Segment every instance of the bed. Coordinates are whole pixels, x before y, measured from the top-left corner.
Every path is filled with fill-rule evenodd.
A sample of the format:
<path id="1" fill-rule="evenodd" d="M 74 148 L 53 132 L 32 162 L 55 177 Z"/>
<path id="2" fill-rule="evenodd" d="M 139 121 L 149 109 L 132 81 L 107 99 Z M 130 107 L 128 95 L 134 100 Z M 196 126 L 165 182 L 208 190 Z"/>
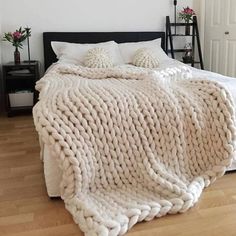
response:
<path id="1" fill-rule="evenodd" d="M 236 138 L 235 112 L 236 96 L 236 79 L 192 68 L 168 57 L 162 49 L 165 49 L 165 34 L 161 32 L 52 33 L 44 33 L 45 76 L 36 85 L 36 89 L 40 92 L 39 101 L 33 109 L 34 123 L 39 135 L 47 191 L 50 197 L 60 197 L 64 200 L 66 209 L 71 213 L 75 221 L 86 235 L 91 236 L 123 235 L 138 222 L 147 221 L 169 214 L 184 213 L 198 202 L 203 190 L 227 172 L 236 168 L 234 161 Z M 111 59 L 112 53 L 123 59 L 120 64 Z M 137 42 L 132 52 L 127 55 L 131 44 L 127 46 L 127 42 Z M 81 58 L 82 48 L 86 48 L 82 64 L 77 63 Z M 152 47 L 145 46 L 151 39 Z M 112 49 L 107 53 L 106 49 L 110 44 Z M 95 47 L 88 49 L 92 43 L 96 43 Z M 58 63 L 54 51 L 60 59 Z"/>
<path id="2" fill-rule="evenodd" d="M 76 43 L 95 43 L 112 40 L 116 41 L 117 43 L 130 42 L 136 42 L 150 40 L 158 38 L 162 39 L 161 47 L 165 50 L 165 32 L 85 32 L 81 33 L 69 32 L 47 32 L 43 34 L 44 46 L 44 52 L 45 70 L 47 70 L 51 65 L 57 61 L 56 56 L 52 49 L 51 44 L 52 41 L 58 41 Z M 57 158 L 53 154 L 50 146 L 45 144 L 41 141 L 41 157 L 43 161 L 44 165 L 44 169 L 45 179 L 48 195 L 51 197 L 59 197 L 60 193 L 61 171 L 58 165 Z M 233 93 L 236 102 L 236 81 L 233 79 L 209 72 L 196 69 L 193 69 L 194 74 L 197 76 L 207 76 L 213 80 L 217 80 L 221 82 Z M 173 67 L 182 63 L 171 59 L 160 65 L 164 68 L 171 66 Z M 235 161 L 228 171 L 236 170 L 236 163 Z"/>

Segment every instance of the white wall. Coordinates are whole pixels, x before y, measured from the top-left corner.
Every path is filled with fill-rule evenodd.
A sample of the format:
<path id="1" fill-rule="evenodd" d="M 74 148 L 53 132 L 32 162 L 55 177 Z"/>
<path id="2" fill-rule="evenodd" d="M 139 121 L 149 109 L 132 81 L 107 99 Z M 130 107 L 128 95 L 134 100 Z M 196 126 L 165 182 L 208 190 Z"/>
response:
<path id="1" fill-rule="evenodd" d="M 0 0 L 2 20 L 2 32 L 12 31 L 21 26 L 28 26 L 32 28 L 31 47 L 32 59 L 36 59 L 43 62 L 43 49 L 42 32 L 49 31 L 134 31 L 165 30 L 165 15 L 173 15 L 173 0 L 86 0 L 23 0 L 19 1 L 11 0 Z M 5 62 L 13 60 L 13 48 L 7 42 L 1 43 L 2 49 L 2 61 Z M 193 0 L 182 0 L 178 2 L 179 8 L 187 5 L 192 6 Z M 27 59 L 26 46 L 21 53 L 23 59 Z"/>

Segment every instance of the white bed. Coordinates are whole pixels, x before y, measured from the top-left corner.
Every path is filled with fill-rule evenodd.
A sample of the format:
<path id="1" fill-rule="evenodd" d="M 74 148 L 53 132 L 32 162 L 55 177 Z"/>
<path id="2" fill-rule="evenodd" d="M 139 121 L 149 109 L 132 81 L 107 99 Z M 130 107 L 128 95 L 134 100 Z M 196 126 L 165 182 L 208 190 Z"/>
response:
<path id="1" fill-rule="evenodd" d="M 49 32 L 44 34 L 44 55 L 46 75 L 35 85 L 39 93 L 39 101 L 33 109 L 34 124 L 39 136 L 46 186 L 49 197 L 62 197 L 66 208 L 72 215 L 75 221 L 86 235 L 122 235 L 136 223 L 146 221 L 169 214 L 183 213 L 195 205 L 203 190 L 228 171 L 236 169 L 235 155 L 236 135 L 234 108 L 236 101 L 236 79 L 189 67 L 175 60 L 170 59 L 163 50 L 165 46 L 165 32 L 156 32 Z"/>
<path id="2" fill-rule="evenodd" d="M 53 154 L 50 146 L 42 144 L 41 142 L 41 157 L 43 161 L 44 165 L 44 169 L 45 179 L 47 190 L 49 197 L 59 197 L 60 195 L 61 170 L 60 169 L 58 165 L 57 159 Z M 193 71 L 194 77 L 206 77 L 209 79 L 214 80 L 219 82 L 223 85 L 228 88 L 228 89 L 231 93 L 236 105 L 236 79 L 228 77 L 223 76 L 218 74 L 206 71 L 199 70 L 191 67 L 192 71 Z M 160 68 L 164 69 L 164 68 L 177 66 L 181 64 L 180 62 L 175 60 L 170 59 L 160 64 Z M 229 171 L 236 170 L 236 160 L 235 160 L 232 165 L 229 169 Z"/>

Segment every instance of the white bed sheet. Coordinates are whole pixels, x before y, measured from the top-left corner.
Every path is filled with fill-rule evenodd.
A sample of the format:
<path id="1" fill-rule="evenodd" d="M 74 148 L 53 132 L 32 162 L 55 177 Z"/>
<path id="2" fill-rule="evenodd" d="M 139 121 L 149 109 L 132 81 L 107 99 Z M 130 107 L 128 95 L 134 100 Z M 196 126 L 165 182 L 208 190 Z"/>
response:
<path id="1" fill-rule="evenodd" d="M 57 158 L 52 154 L 50 146 L 44 144 L 43 153 L 44 172 L 46 187 L 49 197 L 57 197 L 61 196 L 60 191 L 60 181 L 61 183 L 62 174 L 61 170 L 59 167 Z"/>
<path id="2" fill-rule="evenodd" d="M 53 156 L 49 146 L 48 145 L 44 145 L 42 154 L 43 154 L 45 180 L 48 194 L 51 197 L 59 197 L 60 195 L 60 184 L 62 176 L 61 171 L 58 165 L 57 159 Z M 200 77 L 200 78 L 204 77 L 219 82 L 228 89 L 232 96 L 235 104 L 236 104 L 236 78 L 232 78 L 224 76 L 214 73 L 206 71 L 199 70 L 191 67 L 194 77 Z M 179 65 L 183 65 L 184 64 L 180 62 L 175 60 L 170 59 L 165 61 L 164 61 L 160 64 L 160 68 L 174 67 Z M 228 169 L 231 170 L 236 170 L 236 160 L 234 160 L 232 166 Z"/>

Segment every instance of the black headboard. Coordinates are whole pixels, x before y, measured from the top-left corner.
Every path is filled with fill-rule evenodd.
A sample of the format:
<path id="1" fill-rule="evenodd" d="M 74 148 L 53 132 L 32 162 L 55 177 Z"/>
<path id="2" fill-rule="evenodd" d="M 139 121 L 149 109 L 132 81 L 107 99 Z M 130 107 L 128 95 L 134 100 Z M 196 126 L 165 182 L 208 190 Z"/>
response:
<path id="1" fill-rule="evenodd" d="M 44 50 L 44 54 L 45 70 L 53 63 L 57 61 L 56 55 L 54 53 L 51 47 L 51 41 L 58 41 L 76 43 L 96 43 L 114 40 L 118 43 L 131 42 L 145 41 L 152 40 L 158 38 L 162 38 L 162 47 L 165 51 L 165 32 L 156 32 L 148 31 L 146 32 L 44 32 L 43 34 Z"/>

